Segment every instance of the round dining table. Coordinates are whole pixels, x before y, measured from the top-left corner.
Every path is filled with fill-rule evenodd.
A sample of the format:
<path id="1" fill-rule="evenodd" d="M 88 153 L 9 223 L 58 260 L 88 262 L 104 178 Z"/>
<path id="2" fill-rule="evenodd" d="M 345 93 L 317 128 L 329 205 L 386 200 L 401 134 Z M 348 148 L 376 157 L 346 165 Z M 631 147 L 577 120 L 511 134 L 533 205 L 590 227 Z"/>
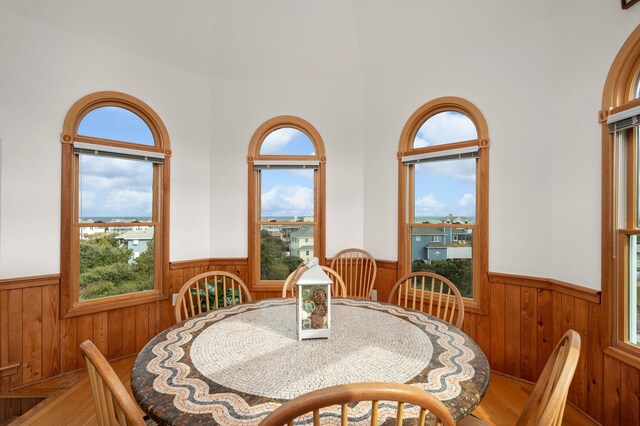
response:
<path id="1" fill-rule="evenodd" d="M 298 340 L 296 322 L 296 302 L 294 298 L 262 300 L 208 312 L 176 324 L 151 340 L 138 355 L 133 367 L 131 381 L 133 393 L 140 406 L 152 419 L 161 424 L 182 425 L 212 424 L 231 425 L 259 424 L 268 414 L 288 400 L 317 389 L 340 384 L 360 382 L 390 382 L 407 383 L 432 393 L 446 405 L 456 420 L 468 415 L 481 400 L 488 386 L 490 370 L 486 357 L 478 346 L 458 328 L 431 315 L 394 305 L 369 300 L 337 298 L 331 300 L 331 329 L 329 339 Z M 370 402 L 351 405 L 349 412 L 349 424 L 369 424 Z M 419 410 L 415 407 L 407 407 L 404 418 L 417 417 Z M 381 416 L 393 416 L 394 410 L 379 410 Z"/>

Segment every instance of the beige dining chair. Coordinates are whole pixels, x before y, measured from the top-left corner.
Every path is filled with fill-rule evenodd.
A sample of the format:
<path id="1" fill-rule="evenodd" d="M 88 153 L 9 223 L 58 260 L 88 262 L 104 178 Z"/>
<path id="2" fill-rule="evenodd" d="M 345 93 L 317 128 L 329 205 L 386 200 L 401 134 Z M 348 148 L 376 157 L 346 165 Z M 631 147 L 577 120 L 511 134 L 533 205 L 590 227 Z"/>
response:
<path id="1" fill-rule="evenodd" d="M 297 286 L 295 285 L 304 272 L 308 269 L 304 264 L 302 264 L 288 276 L 283 285 L 282 292 L 282 298 L 291 297 L 296 297 L 296 290 Z M 347 292 L 345 284 L 343 280 L 337 272 L 330 268 L 322 265 L 320 267 L 327 275 L 331 279 L 333 283 L 330 289 L 332 297 L 346 297 Z M 290 292 L 290 296 L 286 295 Z"/>
<path id="2" fill-rule="evenodd" d="M 439 318 L 461 328 L 464 320 L 464 306 L 462 297 L 456 285 L 445 277 L 431 272 L 413 272 L 405 275 L 398 280 L 390 291 L 388 303 L 393 303 L 405 307 L 422 311 Z"/>
<path id="3" fill-rule="evenodd" d="M 581 337 L 575 330 L 568 330 L 558 343 L 546 364 L 532 392 L 516 422 L 516 426 L 534 425 L 555 426 L 561 426 L 569 388 L 580 356 Z M 488 424 L 474 416 L 468 416 L 458 423 L 461 426 L 479 426 Z"/>
<path id="4" fill-rule="evenodd" d="M 377 425 L 379 420 L 379 401 L 397 402 L 397 407 L 395 411 L 395 424 L 403 425 L 405 404 L 412 404 L 420 407 L 420 413 L 418 419 L 419 426 L 424 426 L 427 414 L 429 413 L 436 417 L 437 423 L 447 426 L 455 426 L 454 418 L 443 403 L 434 396 L 416 387 L 404 384 L 380 382 L 373 382 L 369 383 L 358 383 L 339 385 L 313 391 L 286 402 L 276 409 L 261 422 L 261 426 L 272 426 L 293 425 L 295 419 L 308 413 L 312 413 L 314 425 L 321 425 L 322 421 L 320 409 L 340 404 L 340 419 L 342 425 L 348 425 L 348 404 L 363 401 L 372 401 L 371 418 L 371 425 Z"/>
<path id="5" fill-rule="evenodd" d="M 137 426 L 146 424 L 142 412 L 128 392 L 108 362 L 99 350 L 89 339 L 79 345 L 86 362 L 95 404 L 97 421 L 100 426 Z"/>
<path id="6" fill-rule="evenodd" d="M 371 254 L 364 250 L 356 248 L 348 248 L 337 253 L 332 260 L 330 268 L 336 271 L 343 279 L 347 288 L 347 297 L 370 299 L 375 282 L 377 272 L 377 268 L 375 260 Z"/>
<path id="7" fill-rule="evenodd" d="M 196 276 L 187 281 L 181 288 L 178 294 L 174 308 L 176 323 L 183 320 L 208 311 L 224 307 L 231 306 L 252 300 L 250 292 L 243 281 L 235 275 L 225 271 L 210 271 Z"/>

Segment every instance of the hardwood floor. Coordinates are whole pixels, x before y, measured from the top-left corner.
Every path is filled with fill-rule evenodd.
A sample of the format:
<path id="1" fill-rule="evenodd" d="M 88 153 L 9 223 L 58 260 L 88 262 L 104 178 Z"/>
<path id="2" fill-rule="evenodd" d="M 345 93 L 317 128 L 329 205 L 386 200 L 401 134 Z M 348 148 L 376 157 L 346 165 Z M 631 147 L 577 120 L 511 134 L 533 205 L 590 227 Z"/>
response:
<path id="1" fill-rule="evenodd" d="M 96 425 L 94 406 L 89 382 L 85 370 L 34 385 L 24 389 L 19 393 L 26 395 L 52 395 L 48 399 L 38 405 L 26 414 L 11 424 L 13 425 L 42 425 L 46 424 L 75 425 Z M 482 402 L 474 411 L 474 415 L 494 425 L 513 425 L 532 388 L 532 385 L 522 381 L 493 372 L 488 390 Z M 116 373 L 130 392 L 130 371 L 135 357 L 129 357 L 111 363 Z M 593 425 L 597 423 L 579 412 L 570 405 L 566 407 L 563 425 Z"/>

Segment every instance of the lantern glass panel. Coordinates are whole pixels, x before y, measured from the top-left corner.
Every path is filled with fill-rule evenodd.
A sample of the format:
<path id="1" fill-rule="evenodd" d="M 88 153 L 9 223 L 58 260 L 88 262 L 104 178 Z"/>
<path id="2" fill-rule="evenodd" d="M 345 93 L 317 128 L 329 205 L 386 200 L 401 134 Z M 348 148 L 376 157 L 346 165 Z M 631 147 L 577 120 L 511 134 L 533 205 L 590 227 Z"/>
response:
<path id="1" fill-rule="evenodd" d="M 303 285 L 298 289 L 301 293 L 302 312 L 301 319 L 301 330 L 312 330 L 327 329 L 329 325 L 328 316 L 328 302 L 329 286 L 325 284 L 321 285 Z"/>

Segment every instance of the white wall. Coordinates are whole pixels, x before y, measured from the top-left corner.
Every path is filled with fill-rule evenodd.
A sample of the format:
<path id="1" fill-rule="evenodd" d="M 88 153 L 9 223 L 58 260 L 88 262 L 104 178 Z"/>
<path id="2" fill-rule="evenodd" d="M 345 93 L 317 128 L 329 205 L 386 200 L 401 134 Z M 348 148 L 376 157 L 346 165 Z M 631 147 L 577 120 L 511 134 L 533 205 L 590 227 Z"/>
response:
<path id="1" fill-rule="evenodd" d="M 400 132 L 408 117 L 422 104 L 436 97 L 449 95 L 465 97 L 480 108 L 488 122 L 491 140 L 490 157 L 490 238 L 489 271 L 553 278 L 596 289 L 600 288 L 601 137 L 597 117 L 606 75 L 616 53 L 640 20 L 640 6 L 623 12 L 618 3 L 597 1 L 541 2 L 508 2 L 497 0 L 492 3 L 467 1 L 434 5 L 407 2 L 410 8 L 379 2 L 356 1 L 355 13 L 365 78 L 365 247 L 378 258 L 397 259 L 397 230 L 383 225 L 397 222 L 397 164 L 395 158 Z M 385 31 L 379 31 L 380 22 L 385 22 Z M 441 18 L 456 15 L 455 20 Z M 429 36 L 439 32 L 445 36 Z"/>
<path id="2" fill-rule="evenodd" d="M 553 101 L 550 105 L 556 118 L 551 136 L 553 142 L 549 154 L 552 158 L 551 193 L 552 224 L 551 235 L 552 261 L 550 275 L 556 279 L 600 289 L 601 199 L 601 128 L 596 117 L 602 105 L 602 93 L 609 69 L 615 57 L 627 38 L 640 22 L 640 5 L 623 11 L 617 2 L 589 1 L 586 6 L 582 0 L 553 2 Z"/>
<path id="3" fill-rule="evenodd" d="M 209 80 L 75 35 L 69 32 L 15 14 L 10 10 L 0 8 L 0 138 L 2 142 L 0 189 L 0 278 L 59 273 L 60 197 L 60 135 L 65 114 L 76 100 L 94 91 L 111 90 L 126 92 L 148 103 L 160 116 L 168 129 L 175 155 L 172 161 L 171 192 L 171 259 L 207 257 L 209 249 L 208 233 L 209 225 Z"/>
<path id="4" fill-rule="evenodd" d="M 324 142 L 327 159 L 326 204 L 327 255 L 331 256 L 343 248 L 350 246 L 363 247 L 363 144 L 362 133 L 363 111 L 363 83 L 356 81 L 327 81 L 323 82 L 295 80 L 218 79 L 213 82 L 211 123 L 215 130 L 212 138 L 211 165 L 212 198 L 211 203 L 211 257 L 247 257 L 247 214 L 248 208 L 247 185 L 247 158 L 249 142 L 255 130 L 268 119 L 281 115 L 295 115 L 307 120 L 318 130 Z"/>
<path id="5" fill-rule="evenodd" d="M 551 143 L 543 135 L 551 117 L 547 107 L 551 89 L 550 36 L 551 22 L 544 5 L 513 4 L 497 1 L 490 4 L 468 1 L 413 4 L 410 13 L 389 3 L 377 3 L 372 7 L 363 1 L 356 13 L 364 68 L 369 71 L 366 79 L 365 160 L 365 247 L 378 258 L 397 260 L 397 165 L 396 154 L 401 130 L 409 116 L 424 103 L 441 96 L 458 96 L 468 99 L 482 111 L 488 123 L 491 146 L 489 192 L 490 204 L 490 270 L 541 276 L 549 275 L 550 197 L 549 191 L 551 167 L 546 151 Z M 384 33 L 378 33 L 378 22 L 389 21 Z M 427 27 L 430 34 L 444 34 L 438 38 L 425 36 Z M 532 117 L 543 126 L 533 126 Z M 455 20 L 441 18 L 455 16 Z"/>
<path id="6" fill-rule="evenodd" d="M 640 20 L 640 5 L 623 12 L 617 1 L 583 0 L 520 2 L 501 0 L 444 2 L 361 0 L 329 3 L 332 9 L 281 1 L 244 16 L 248 4 L 195 2 L 198 23 L 208 22 L 204 15 L 214 9 L 215 30 L 191 31 L 183 37 L 157 46 L 152 40 L 165 31 L 140 20 L 153 36 L 128 46 L 123 35 L 94 37 L 86 24 L 75 35 L 61 13 L 49 19 L 41 1 L 31 0 L 22 15 L 15 14 L 19 0 L 8 0 L 0 4 L 0 278 L 59 272 L 59 225 L 60 197 L 59 136 L 64 115 L 76 99 L 96 90 L 121 90 L 146 101 L 160 114 L 169 130 L 174 153 L 171 184 L 171 260 L 211 257 L 243 257 L 247 255 L 247 147 L 253 131 L 264 121 L 279 114 L 295 114 L 313 123 L 321 133 L 327 149 L 327 255 L 347 246 L 362 246 L 381 259 L 397 259 L 397 152 L 399 134 L 406 120 L 421 105 L 438 96 L 461 96 L 473 102 L 484 113 L 490 131 L 490 271 L 547 277 L 600 289 L 600 130 L 596 119 L 606 74 L 617 51 Z M 315 24 L 338 10 L 340 19 L 327 28 Z M 181 9 L 180 22 L 188 22 L 187 9 Z M 142 31 L 123 24 L 121 31 Z M 176 65 L 205 75 L 179 70 Z M 67 8 L 80 2 L 66 0 Z M 145 56 L 145 46 L 154 48 Z"/>

